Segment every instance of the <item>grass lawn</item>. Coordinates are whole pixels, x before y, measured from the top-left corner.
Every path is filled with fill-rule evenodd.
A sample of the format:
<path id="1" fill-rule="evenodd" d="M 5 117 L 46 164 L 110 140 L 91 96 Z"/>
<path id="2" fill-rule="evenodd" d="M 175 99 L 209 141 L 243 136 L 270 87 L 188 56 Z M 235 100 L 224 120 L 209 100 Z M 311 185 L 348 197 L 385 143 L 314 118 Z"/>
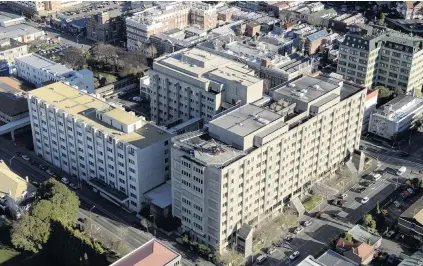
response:
<path id="1" fill-rule="evenodd" d="M 306 199 L 303 203 L 304 206 L 306 211 L 309 212 L 310 212 L 317 206 L 321 203 L 322 199 L 322 197 L 318 195 L 313 195 Z"/>
<path id="2" fill-rule="evenodd" d="M 11 249 L 3 248 L 5 247 L 0 247 L 0 265 L 1 265 L 7 261 L 20 254 L 19 252 Z"/>

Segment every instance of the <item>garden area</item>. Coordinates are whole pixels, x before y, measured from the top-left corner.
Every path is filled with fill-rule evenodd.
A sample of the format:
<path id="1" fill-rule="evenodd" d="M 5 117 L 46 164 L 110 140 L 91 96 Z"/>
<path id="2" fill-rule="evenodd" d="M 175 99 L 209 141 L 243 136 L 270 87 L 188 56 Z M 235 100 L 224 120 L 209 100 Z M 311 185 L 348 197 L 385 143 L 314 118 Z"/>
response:
<path id="1" fill-rule="evenodd" d="M 318 195 L 311 195 L 313 196 L 309 196 L 303 201 L 303 205 L 306 211 L 309 212 L 310 212 L 319 205 L 322 201 L 322 196 Z"/>

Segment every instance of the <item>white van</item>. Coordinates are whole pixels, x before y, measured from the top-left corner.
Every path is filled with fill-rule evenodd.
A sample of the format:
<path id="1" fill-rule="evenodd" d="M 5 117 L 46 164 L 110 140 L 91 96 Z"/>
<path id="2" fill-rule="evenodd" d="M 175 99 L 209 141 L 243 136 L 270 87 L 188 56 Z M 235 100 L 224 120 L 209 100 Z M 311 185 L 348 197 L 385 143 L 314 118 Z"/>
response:
<path id="1" fill-rule="evenodd" d="M 406 167 L 405 166 L 401 166 L 396 173 L 398 176 L 402 176 L 401 175 L 406 172 Z"/>
<path id="2" fill-rule="evenodd" d="M 256 263 L 260 264 L 267 260 L 267 255 L 260 255 L 258 258 L 257 256 Z"/>
<path id="3" fill-rule="evenodd" d="M 374 173 L 372 176 L 372 180 L 375 181 L 377 181 L 381 179 L 382 177 L 382 175 L 378 173 Z"/>

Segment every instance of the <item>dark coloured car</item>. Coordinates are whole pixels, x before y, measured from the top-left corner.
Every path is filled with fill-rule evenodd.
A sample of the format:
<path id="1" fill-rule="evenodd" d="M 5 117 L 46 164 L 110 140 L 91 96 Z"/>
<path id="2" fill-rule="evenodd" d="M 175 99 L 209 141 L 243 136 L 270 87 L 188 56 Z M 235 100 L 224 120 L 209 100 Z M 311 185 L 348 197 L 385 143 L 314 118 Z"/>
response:
<path id="1" fill-rule="evenodd" d="M 42 164 L 40 164 L 39 167 L 41 170 L 46 170 L 47 168 L 48 167 Z"/>
<path id="2" fill-rule="evenodd" d="M 22 156 L 22 153 L 20 152 L 16 152 L 16 155 L 20 157 Z"/>
<path id="3" fill-rule="evenodd" d="M 33 160 L 29 163 L 32 163 L 30 164 L 36 166 L 39 164 L 35 161 Z"/>

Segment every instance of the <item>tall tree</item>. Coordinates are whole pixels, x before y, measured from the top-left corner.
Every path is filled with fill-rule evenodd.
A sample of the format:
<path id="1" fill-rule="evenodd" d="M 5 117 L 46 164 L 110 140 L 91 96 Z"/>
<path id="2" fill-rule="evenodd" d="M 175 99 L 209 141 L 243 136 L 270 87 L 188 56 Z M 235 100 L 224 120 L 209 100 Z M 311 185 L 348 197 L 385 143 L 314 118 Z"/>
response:
<path id="1" fill-rule="evenodd" d="M 42 245 L 46 243 L 49 238 L 50 234 L 50 223 L 42 220 L 35 216 L 31 215 L 24 215 L 17 222 L 13 224 L 11 231 L 11 241 L 14 246 L 18 248 L 36 253 L 42 249 Z"/>
<path id="2" fill-rule="evenodd" d="M 63 51 L 63 55 L 61 58 L 61 63 L 66 65 L 74 69 L 82 69 L 86 64 L 86 60 L 83 51 L 75 47 L 70 47 Z"/>

